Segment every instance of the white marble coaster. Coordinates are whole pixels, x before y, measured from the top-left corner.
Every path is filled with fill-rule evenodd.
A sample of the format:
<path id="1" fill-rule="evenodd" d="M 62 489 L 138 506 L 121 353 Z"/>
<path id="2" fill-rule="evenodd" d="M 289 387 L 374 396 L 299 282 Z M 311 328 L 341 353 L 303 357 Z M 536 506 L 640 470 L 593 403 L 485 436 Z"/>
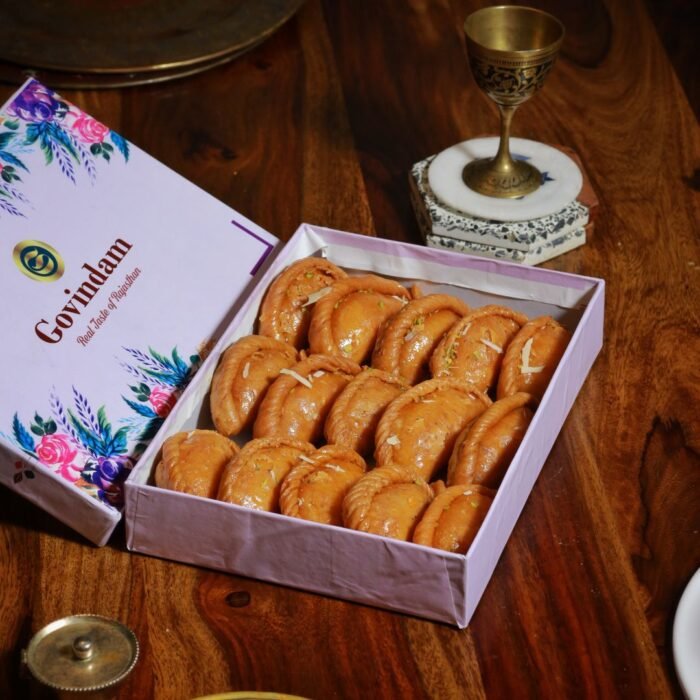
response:
<path id="1" fill-rule="evenodd" d="M 527 252 L 540 246 L 547 241 L 583 227 L 588 223 L 590 214 L 587 206 L 575 200 L 556 213 L 528 221 L 504 222 L 483 219 L 465 214 L 439 201 L 431 190 L 428 180 L 428 168 L 435 156 L 417 162 L 412 168 L 410 182 L 413 202 L 424 236 L 431 234 L 449 237 L 471 242 L 502 247 Z"/>
<path id="2" fill-rule="evenodd" d="M 551 215 L 561 210 L 577 198 L 583 183 L 582 173 L 576 163 L 568 156 L 553 147 L 526 139 L 510 138 L 510 148 L 513 158 L 530 161 L 543 175 L 543 185 L 535 192 L 516 199 L 505 199 L 490 197 L 479 194 L 467 187 L 462 178 L 462 170 L 472 160 L 494 156 L 498 147 L 499 137 L 485 137 L 466 141 L 448 148 L 435 156 L 428 169 L 428 179 L 431 189 L 439 200 L 457 210 L 477 217 L 499 221 L 523 221 Z"/>
<path id="3" fill-rule="evenodd" d="M 446 249 L 474 255 L 530 265 L 536 265 L 586 244 L 586 233 L 585 228 L 581 228 L 546 242 L 528 252 L 517 250 L 511 250 L 500 247 L 469 242 L 447 237 L 430 234 L 426 236 L 427 247 Z"/>

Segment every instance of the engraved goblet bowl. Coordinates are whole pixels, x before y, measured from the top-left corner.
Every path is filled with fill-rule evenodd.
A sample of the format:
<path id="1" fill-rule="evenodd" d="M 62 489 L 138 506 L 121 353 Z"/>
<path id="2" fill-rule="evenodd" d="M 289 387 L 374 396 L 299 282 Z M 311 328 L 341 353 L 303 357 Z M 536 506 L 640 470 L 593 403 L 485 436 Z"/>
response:
<path id="1" fill-rule="evenodd" d="M 463 179 L 466 185 L 477 192 L 491 197 L 516 198 L 535 191 L 540 185 L 543 176 L 531 163 L 512 159 L 509 149 L 509 139 L 512 118 L 517 108 L 543 86 L 544 80 L 552 68 L 564 37 L 564 27 L 555 17 L 543 11 L 521 6 L 495 6 L 478 10 L 466 18 L 464 28 L 471 69 L 477 85 L 498 106 L 501 117 L 500 143 L 495 157 L 475 160 L 468 163 L 463 172 Z"/>

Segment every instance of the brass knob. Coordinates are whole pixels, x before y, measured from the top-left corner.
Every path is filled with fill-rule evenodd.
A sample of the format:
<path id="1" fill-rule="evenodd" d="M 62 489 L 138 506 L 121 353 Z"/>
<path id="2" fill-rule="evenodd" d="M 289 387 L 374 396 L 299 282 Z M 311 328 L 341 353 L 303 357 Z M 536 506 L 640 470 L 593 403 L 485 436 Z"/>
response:
<path id="1" fill-rule="evenodd" d="M 72 647 L 73 652 L 76 658 L 82 660 L 88 660 L 93 656 L 94 652 L 93 644 L 89 637 L 85 636 L 79 636 L 74 641 Z"/>

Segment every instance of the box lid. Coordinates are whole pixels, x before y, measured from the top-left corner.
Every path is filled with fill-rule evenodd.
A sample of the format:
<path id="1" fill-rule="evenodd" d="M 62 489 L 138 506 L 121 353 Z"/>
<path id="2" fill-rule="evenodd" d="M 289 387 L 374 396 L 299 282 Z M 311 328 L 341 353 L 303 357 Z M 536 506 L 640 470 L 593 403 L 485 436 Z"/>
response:
<path id="1" fill-rule="evenodd" d="M 94 541 L 104 543 L 119 519 L 123 502 L 122 483 L 196 370 L 207 347 L 235 311 L 237 302 L 277 243 L 277 239 L 169 169 L 37 81 L 30 78 L 0 110 L 0 322 L 7 332 L 0 347 L 0 480 Z"/>

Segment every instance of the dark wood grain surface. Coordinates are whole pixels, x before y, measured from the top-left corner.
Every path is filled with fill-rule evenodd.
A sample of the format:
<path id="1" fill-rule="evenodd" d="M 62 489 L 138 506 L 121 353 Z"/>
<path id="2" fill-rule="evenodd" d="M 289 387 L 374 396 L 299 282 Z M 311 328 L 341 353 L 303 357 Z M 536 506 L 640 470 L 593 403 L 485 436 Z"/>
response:
<path id="1" fill-rule="evenodd" d="M 136 630 L 143 656 L 119 697 L 177 700 L 228 690 L 272 690 L 316 698 L 680 698 L 672 657 L 671 626 L 679 595 L 700 562 L 700 251 L 698 179 L 699 130 L 688 96 L 698 95 L 692 71 L 675 69 L 663 42 L 675 58 L 695 54 L 683 43 L 688 35 L 659 4 L 634 0 L 532 3 L 557 13 L 568 32 L 561 56 L 543 91 L 520 110 L 515 121 L 516 135 L 571 147 L 579 153 L 601 202 L 594 234 L 588 244 L 545 265 L 607 280 L 605 345 L 563 428 L 469 627 L 465 630 L 126 552 L 122 528 L 99 550 L 5 488 L 0 491 L 0 697 L 40 697 L 19 671 L 19 651 L 33 633 L 57 616 L 87 611 L 118 618 Z M 487 3 L 455 0 L 309 0 L 298 16 L 259 48 L 230 64 L 192 78 L 158 86 L 107 91 L 61 91 L 68 98 L 183 175 L 285 240 L 302 220 L 393 239 L 420 242 L 406 182 L 409 165 L 462 139 L 496 132 L 496 114 L 470 78 L 460 27 L 467 13 Z M 14 88 L 0 85 L 1 102 Z"/>

